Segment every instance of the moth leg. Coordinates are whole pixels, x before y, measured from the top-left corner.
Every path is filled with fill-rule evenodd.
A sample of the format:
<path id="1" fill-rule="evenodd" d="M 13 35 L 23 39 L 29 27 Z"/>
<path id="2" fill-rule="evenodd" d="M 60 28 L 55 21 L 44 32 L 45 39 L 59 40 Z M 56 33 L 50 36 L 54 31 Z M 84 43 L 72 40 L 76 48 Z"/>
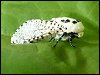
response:
<path id="1" fill-rule="evenodd" d="M 72 47 L 76 47 L 72 44 L 72 38 L 68 38 L 68 41 Z"/>
<path id="2" fill-rule="evenodd" d="M 76 32 L 75 38 L 79 39 L 78 34 Z"/>
<path id="3" fill-rule="evenodd" d="M 53 47 L 55 47 L 65 34 L 66 36 L 67 34 L 65 31 L 62 35 L 57 41 Z"/>
<path id="4" fill-rule="evenodd" d="M 53 33 L 55 34 L 48 33 L 52 36 L 51 37 L 49 41 L 50 43 L 53 39 L 54 42 L 55 38 L 54 36 L 57 34 Z"/>
<path id="5" fill-rule="evenodd" d="M 53 37 L 51 37 L 49 41 L 50 42 L 55 38 Z"/>
<path id="6" fill-rule="evenodd" d="M 75 38 L 79 39 L 78 35 L 77 37 L 76 35 Z"/>

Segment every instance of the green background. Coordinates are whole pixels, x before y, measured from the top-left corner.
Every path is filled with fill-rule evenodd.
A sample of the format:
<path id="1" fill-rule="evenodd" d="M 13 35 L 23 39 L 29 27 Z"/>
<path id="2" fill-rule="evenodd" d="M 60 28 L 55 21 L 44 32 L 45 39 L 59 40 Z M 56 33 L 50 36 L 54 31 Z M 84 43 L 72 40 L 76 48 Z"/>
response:
<path id="1" fill-rule="evenodd" d="M 97 1 L 41 1 L 28 1 L 30 2 L 24 1 L 12 1 L 6 2 L 8 1 L 2 1 L 1 4 L 1 72 L 2 74 L 7 73 L 7 74 L 11 73 L 24 74 L 30 74 L 34 73 L 39 74 L 39 73 L 52 74 L 57 74 L 57 73 L 62 74 L 69 73 L 67 74 L 85 73 L 89 73 L 87 74 L 94 73 L 99 73 L 99 2 Z M 83 23 L 85 28 L 84 35 L 83 37 L 79 39 L 75 39 L 73 42 L 73 44 L 77 46 L 76 48 L 71 47 L 69 44 L 70 43 L 62 42 L 62 41 L 54 48 L 52 48 L 52 45 L 54 45 L 55 41 L 53 41 L 50 43 L 46 40 L 40 41 L 40 42 L 27 45 L 12 45 L 10 44 L 10 40 L 11 36 L 19 26 L 20 25 L 27 20 L 32 19 L 37 19 L 35 18 L 42 19 L 46 19 L 48 20 L 54 17 L 62 17 L 64 16 L 74 18 L 79 20 Z"/>

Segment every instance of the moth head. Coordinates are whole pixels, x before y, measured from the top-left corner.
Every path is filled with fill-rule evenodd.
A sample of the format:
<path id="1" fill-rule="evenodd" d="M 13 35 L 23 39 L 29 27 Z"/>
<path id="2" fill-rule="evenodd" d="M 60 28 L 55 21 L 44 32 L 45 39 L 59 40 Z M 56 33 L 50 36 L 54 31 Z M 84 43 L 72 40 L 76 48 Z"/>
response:
<path id="1" fill-rule="evenodd" d="M 79 23 L 75 24 L 72 30 L 74 31 L 72 32 L 76 32 L 78 35 L 76 36 L 81 37 L 84 35 L 84 27 L 82 23 L 83 22 L 77 22 Z"/>
<path id="2" fill-rule="evenodd" d="M 72 23 L 67 24 L 69 25 L 65 25 L 65 29 L 67 26 L 67 31 L 66 29 L 67 33 L 73 32 L 74 33 L 78 33 L 74 35 L 77 37 L 82 37 L 84 34 L 84 27 L 82 23 L 83 22 L 78 22 L 74 24 Z"/>
<path id="3" fill-rule="evenodd" d="M 78 32 L 78 37 L 82 37 L 84 34 L 84 32 L 80 32 L 79 34 Z"/>

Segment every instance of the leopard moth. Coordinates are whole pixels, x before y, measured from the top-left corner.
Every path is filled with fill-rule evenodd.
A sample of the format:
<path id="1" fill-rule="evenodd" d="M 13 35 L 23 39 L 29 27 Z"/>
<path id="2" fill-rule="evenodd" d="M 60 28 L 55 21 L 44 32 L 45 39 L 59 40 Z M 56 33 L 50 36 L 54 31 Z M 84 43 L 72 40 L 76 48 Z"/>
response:
<path id="1" fill-rule="evenodd" d="M 45 38 L 49 37 L 51 38 L 50 41 L 53 39 L 57 40 L 54 46 L 52 47 L 55 47 L 60 40 L 67 41 L 69 42 L 72 47 L 76 47 L 72 44 L 72 40 L 75 38 L 79 38 L 83 36 L 84 32 L 84 27 L 82 23 L 82 22 L 79 21 L 75 19 L 67 17 L 56 17 L 58 18 L 53 18 L 50 20 L 46 20 L 36 19 L 28 20 L 21 25 L 19 27 L 16 31 L 12 36 L 11 39 L 11 43 L 14 44 L 27 44 L 37 42 L 39 40 L 45 39 Z"/>

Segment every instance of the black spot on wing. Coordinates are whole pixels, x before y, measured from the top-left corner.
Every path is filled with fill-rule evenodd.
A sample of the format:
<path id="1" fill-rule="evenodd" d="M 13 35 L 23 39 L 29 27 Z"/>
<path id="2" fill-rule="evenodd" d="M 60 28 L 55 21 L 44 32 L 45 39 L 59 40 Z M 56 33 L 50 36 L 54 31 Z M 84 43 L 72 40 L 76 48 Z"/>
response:
<path id="1" fill-rule="evenodd" d="M 36 39 L 37 42 L 39 39 Z"/>
<path id="2" fill-rule="evenodd" d="M 39 39 L 39 37 L 36 38 Z"/>
<path id="3" fill-rule="evenodd" d="M 66 23 L 71 21 L 69 20 L 68 18 L 65 22 Z"/>
<path id="4" fill-rule="evenodd" d="M 46 20 L 45 22 L 47 23 L 49 21 Z"/>
<path id="5" fill-rule="evenodd" d="M 61 22 L 65 22 L 65 20 L 61 20 Z"/>
<path id="6" fill-rule="evenodd" d="M 66 20 L 61 20 L 61 22 L 67 23 L 71 21 L 68 19 Z"/>
<path id="7" fill-rule="evenodd" d="M 31 39 L 27 40 L 31 43 L 32 43 L 34 42 L 29 40 Z"/>
<path id="8" fill-rule="evenodd" d="M 33 41 L 30 41 L 30 43 L 33 43 Z"/>
<path id="9" fill-rule="evenodd" d="M 50 30 L 52 30 L 51 28 Z"/>
<path id="10" fill-rule="evenodd" d="M 53 26 L 52 29 L 54 28 Z"/>
<path id="11" fill-rule="evenodd" d="M 41 22 L 42 24 L 43 20 L 41 20 Z"/>
<path id="12" fill-rule="evenodd" d="M 76 21 L 71 22 L 74 24 L 75 24 L 78 22 Z"/>
<path id="13" fill-rule="evenodd" d="M 35 40 L 35 38 L 32 39 Z"/>
<path id="14" fill-rule="evenodd" d="M 50 31 L 48 34 L 52 35 L 51 34 Z"/>
<path id="15" fill-rule="evenodd" d="M 55 31 L 58 33 L 60 31 Z"/>
<path id="16" fill-rule="evenodd" d="M 59 30 L 62 30 L 62 28 L 59 28 Z"/>
<path id="17" fill-rule="evenodd" d="M 65 28 L 66 30 L 68 29 L 66 28 Z"/>
<path id="18" fill-rule="evenodd" d="M 52 22 L 54 21 L 49 21 Z"/>
<path id="19" fill-rule="evenodd" d="M 81 21 L 77 20 L 75 21 L 79 22 Z"/>
<path id="20" fill-rule="evenodd" d="M 63 27 L 62 24 L 61 27 Z"/>
<path id="21" fill-rule="evenodd" d="M 43 35 L 41 35 L 41 38 L 44 39 Z"/>
<path id="22" fill-rule="evenodd" d="M 56 20 L 55 23 L 57 23 Z"/>
<path id="23" fill-rule="evenodd" d="M 50 26 L 47 27 L 50 28 Z"/>

